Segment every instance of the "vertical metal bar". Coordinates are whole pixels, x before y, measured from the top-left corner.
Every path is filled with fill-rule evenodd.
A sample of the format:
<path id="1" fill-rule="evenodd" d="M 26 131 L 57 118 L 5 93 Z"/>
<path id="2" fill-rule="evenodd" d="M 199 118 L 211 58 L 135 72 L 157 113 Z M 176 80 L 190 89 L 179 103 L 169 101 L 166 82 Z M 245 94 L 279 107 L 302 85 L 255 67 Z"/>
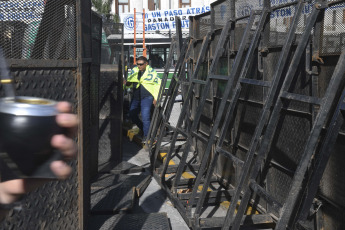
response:
<path id="1" fill-rule="evenodd" d="M 5 85 L 4 86 L 5 96 L 8 97 L 12 97 L 14 100 L 15 94 L 13 78 L 10 74 L 6 61 L 5 56 L 0 46 L 0 76 L 1 84 Z"/>
<path id="2" fill-rule="evenodd" d="M 88 122 L 89 114 L 84 114 L 83 111 L 87 109 L 82 106 L 87 104 L 84 100 L 83 87 L 88 78 L 90 62 L 83 61 L 84 58 L 92 58 L 87 56 L 84 47 L 91 47 L 90 41 L 92 40 L 91 33 L 91 1 L 76 0 L 77 22 L 77 61 L 78 65 L 77 70 L 77 82 L 78 112 L 79 121 L 78 138 L 78 148 L 79 152 L 77 157 L 78 161 L 78 185 L 79 183 L 78 195 L 79 225 L 80 229 L 86 228 L 90 207 L 90 180 L 88 171 L 89 165 L 87 153 L 87 148 L 83 148 L 86 146 L 88 140 L 84 140 L 84 136 L 86 125 L 82 125 Z"/>
<path id="3" fill-rule="evenodd" d="M 320 39 L 322 35 L 323 31 L 324 12 L 319 15 L 317 19 L 314 27 L 313 40 L 311 50 L 311 54 L 310 61 L 314 59 L 314 57 L 318 57 L 321 50 L 320 49 Z M 311 63 L 311 67 L 312 89 L 312 96 L 317 96 L 318 94 L 318 80 L 319 82 L 318 75 L 318 69 L 319 63 L 316 62 L 319 60 L 314 60 L 316 61 Z M 317 117 L 318 110 L 318 106 L 314 105 L 312 107 L 312 121 L 314 122 L 316 115 Z"/>
<path id="4" fill-rule="evenodd" d="M 90 137 L 90 157 L 91 163 L 89 171 L 91 178 L 96 178 L 98 171 L 98 154 L 99 132 L 99 90 L 98 92 L 99 86 L 101 54 L 101 48 L 102 26 L 102 20 L 100 16 L 93 12 L 92 13 L 92 52 L 93 50 L 92 58 L 92 62 L 90 74 Z"/>
<path id="5" fill-rule="evenodd" d="M 344 122 L 344 117 L 341 112 L 342 108 L 345 104 L 344 102 L 345 96 L 345 90 L 344 90 L 334 113 L 327 131 L 325 139 L 322 144 L 321 148 L 319 152 L 320 156 L 317 159 L 311 178 L 309 179 L 309 183 L 307 189 L 305 189 L 306 193 L 307 193 L 303 199 L 303 203 L 300 210 L 300 216 L 298 221 L 305 221 L 307 218 L 312 204 L 318 190 L 319 185 L 323 174 L 330 156 L 332 152 L 337 137 L 342 125 Z"/>
<path id="6" fill-rule="evenodd" d="M 193 188 L 191 196 L 188 203 L 188 206 L 192 207 L 194 203 L 197 191 L 203 175 L 206 169 L 206 164 L 211 153 L 212 146 L 214 143 L 215 136 L 219 126 L 227 100 L 228 100 L 230 92 L 232 91 L 231 88 L 226 88 L 224 95 L 221 100 L 218 112 L 213 126 L 207 146 L 203 156 L 202 162 Z M 238 78 L 245 78 L 249 70 L 249 67 L 254 57 L 253 53 L 257 47 L 261 32 L 266 21 L 266 17 L 268 16 L 268 12 L 265 8 L 261 13 L 259 23 L 253 36 L 251 42 L 250 46 L 247 52 L 246 58 L 243 64 L 242 69 L 240 75 L 236 76 L 230 75 L 229 79 L 233 79 L 236 83 Z M 200 214 L 202 206 L 206 197 L 207 190 L 213 173 L 212 166 L 207 174 L 206 179 L 200 196 L 198 202 L 195 212 L 196 216 Z M 234 106 L 229 110 L 232 115 L 237 101 L 240 95 L 241 84 L 237 83 L 237 87 L 233 93 L 231 104 Z M 254 21 L 247 24 L 247 27 L 251 28 Z M 227 113 L 228 118 L 225 118 L 227 122 L 230 122 L 229 113 Z M 215 165 L 215 160 L 212 160 L 214 167 Z M 227 125 L 222 127 L 228 127 Z"/>
<path id="7" fill-rule="evenodd" d="M 315 152 L 317 145 L 318 140 L 331 108 L 334 100 L 338 91 L 339 87 L 343 88 L 344 81 L 343 76 L 345 72 L 345 52 L 343 52 L 339 59 L 338 63 L 333 73 L 332 78 L 328 86 L 322 103 L 320 107 L 320 111 L 317 116 L 306 145 L 301 159 L 298 166 L 291 186 L 289 195 L 281 211 L 281 215 L 276 226 L 276 229 L 282 229 L 286 227 L 293 211 L 294 206 L 297 200 L 302 183 L 303 180 L 312 156 Z"/>
<path id="8" fill-rule="evenodd" d="M 230 49 L 230 54 L 229 56 L 233 55 L 233 53 L 235 49 L 235 30 L 233 27 L 230 32 L 230 47 L 229 51 Z M 230 19 L 231 21 L 235 21 L 235 0 L 231 0 L 230 3 Z M 235 27 L 235 23 L 233 23 L 232 26 Z"/>
<path id="9" fill-rule="evenodd" d="M 211 26 L 210 31 L 213 32 L 214 32 L 215 28 L 215 12 L 211 4 L 211 15 L 210 13 L 211 21 Z"/>
<path id="10" fill-rule="evenodd" d="M 122 130 L 123 126 L 123 85 L 123 77 L 124 75 L 122 71 L 123 71 L 125 63 L 123 62 L 124 58 L 123 48 L 123 44 L 122 42 L 121 49 L 121 55 L 119 58 L 119 63 L 121 64 L 118 69 L 120 70 L 117 74 L 117 82 L 118 82 L 116 86 L 117 87 L 116 91 L 117 91 L 116 100 L 113 104 L 112 102 L 109 103 L 114 105 L 116 109 L 115 110 L 115 114 L 114 119 L 115 117 L 117 118 L 114 123 L 110 125 L 113 126 L 113 130 L 119 129 L 117 131 L 117 137 L 114 141 L 114 142 L 113 146 L 117 146 L 118 150 L 117 154 L 115 154 L 111 157 L 111 161 L 112 160 L 120 162 L 122 161 L 123 153 L 123 134 Z M 121 33 L 121 39 L 123 43 L 124 31 L 124 24 L 120 23 L 116 25 L 122 29 L 120 29 Z"/>
<path id="11" fill-rule="evenodd" d="M 143 50 L 143 54 L 142 56 L 146 57 L 147 55 L 147 51 L 145 43 L 145 8 L 143 8 L 142 19 L 143 17 L 143 44 L 142 42 Z"/>
<path id="12" fill-rule="evenodd" d="M 136 22 L 137 24 L 136 19 L 136 8 L 134 8 L 134 39 L 133 54 L 133 64 L 136 65 L 136 57 L 137 59 L 136 52 Z"/>
<path id="13" fill-rule="evenodd" d="M 182 31 L 181 21 L 180 17 L 176 16 L 175 17 L 176 29 L 176 33 L 177 47 L 176 45 L 177 53 L 177 58 L 179 58 L 181 53 L 181 50 L 183 46 Z"/>
<path id="14" fill-rule="evenodd" d="M 126 77 L 126 73 L 124 73 L 128 70 L 127 69 L 126 67 L 127 63 L 125 63 L 125 58 L 124 41 L 124 25 L 122 22 L 121 27 L 121 33 L 122 31 L 121 38 L 121 56 L 122 68 L 121 72 L 122 70 L 122 77 L 123 79 L 127 79 Z M 122 88 L 122 92 L 123 90 L 122 84 L 120 84 Z M 123 103 L 123 100 L 121 100 L 121 103 Z"/>

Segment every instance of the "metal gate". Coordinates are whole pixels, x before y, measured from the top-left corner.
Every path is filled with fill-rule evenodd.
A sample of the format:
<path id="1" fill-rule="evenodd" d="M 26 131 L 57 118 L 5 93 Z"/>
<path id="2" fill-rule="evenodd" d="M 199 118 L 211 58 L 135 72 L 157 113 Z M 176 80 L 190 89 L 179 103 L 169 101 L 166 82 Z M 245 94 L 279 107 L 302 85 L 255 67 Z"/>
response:
<path id="1" fill-rule="evenodd" d="M 72 103 L 74 112 L 78 114 L 80 120 L 78 138 L 78 147 L 79 151 L 77 159 L 71 163 L 73 169 L 73 175 L 66 181 L 52 181 L 24 197 L 22 210 L 17 211 L 12 210 L 6 218 L 0 225 L 0 229 L 84 229 L 89 212 L 90 200 L 90 175 L 89 168 L 92 155 L 97 156 L 98 143 L 93 140 L 98 140 L 98 132 L 90 132 L 90 129 L 98 129 L 98 90 L 97 79 L 99 75 L 99 70 L 101 19 L 96 15 L 91 15 L 91 1 L 74 0 L 20 1 L 12 2 L 6 1 L 1 3 L 4 10 L 0 13 L 0 45 L 4 50 L 11 73 L 15 80 L 15 87 L 18 95 L 42 97 L 60 101 L 65 100 Z M 4 97 L 3 86 L 0 93 Z"/>

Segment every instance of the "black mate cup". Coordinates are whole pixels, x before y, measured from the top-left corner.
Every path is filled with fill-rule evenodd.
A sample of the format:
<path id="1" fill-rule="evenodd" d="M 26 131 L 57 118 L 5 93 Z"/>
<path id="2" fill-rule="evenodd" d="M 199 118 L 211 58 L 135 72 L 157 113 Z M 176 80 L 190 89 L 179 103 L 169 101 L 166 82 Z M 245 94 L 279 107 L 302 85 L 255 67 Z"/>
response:
<path id="1" fill-rule="evenodd" d="M 51 146 L 51 139 L 53 135 L 63 132 L 56 122 L 56 116 L 58 112 L 56 108 L 56 102 L 48 99 L 31 97 L 18 96 L 14 98 L 0 98 L 0 143 L 1 153 L 0 157 L 5 165 L 10 169 L 13 175 L 18 178 L 56 178 L 50 169 L 50 163 L 55 160 L 61 159 L 60 153 Z"/>

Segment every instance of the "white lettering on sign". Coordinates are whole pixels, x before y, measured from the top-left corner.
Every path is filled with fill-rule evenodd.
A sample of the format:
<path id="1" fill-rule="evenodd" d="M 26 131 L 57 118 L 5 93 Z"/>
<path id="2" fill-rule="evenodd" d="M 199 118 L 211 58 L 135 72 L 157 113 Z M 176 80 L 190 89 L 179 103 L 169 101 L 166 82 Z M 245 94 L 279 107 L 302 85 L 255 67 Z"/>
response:
<path id="1" fill-rule="evenodd" d="M 28 1 L 16 0 L 13 0 L 9 1 L 0 1 L 0 21 L 22 21 L 28 23 L 33 21 L 37 21 L 41 20 L 42 14 L 43 14 L 45 1 L 44 0 Z"/>
<path id="2" fill-rule="evenodd" d="M 189 16 L 193 16 L 197 14 L 201 14 L 210 11 L 210 6 L 204 6 L 202 7 L 183 8 L 172 10 L 150 11 L 145 14 L 145 31 L 153 31 L 157 30 L 164 31 L 172 30 L 176 28 L 175 16 L 179 16 L 181 19 L 181 26 L 184 30 L 189 28 Z M 121 20 L 124 23 L 125 33 L 134 33 L 134 14 L 120 14 Z M 142 32 L 143 28 L 143 13 L 137 13 L 136 18 L 136 32 Z M 226 12 L 226 9 L 223 10 Z"/>

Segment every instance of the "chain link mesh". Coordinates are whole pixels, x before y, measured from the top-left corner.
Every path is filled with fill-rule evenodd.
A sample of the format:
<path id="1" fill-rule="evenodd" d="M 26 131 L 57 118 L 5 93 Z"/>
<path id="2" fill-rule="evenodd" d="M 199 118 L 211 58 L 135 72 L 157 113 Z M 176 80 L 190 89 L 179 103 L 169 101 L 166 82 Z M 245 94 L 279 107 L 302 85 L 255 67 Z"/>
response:
<path id="1" fill-rule="evenodd" d="M 199 39 L 203 39 L 206 34 L 211 31 L 211 16 L 210 12 L 206 12 L 208 13 L 202 14 L 202 16 L 196 16 L 194 19 L 194 21 L 197 26 L 197 31 L 195 34 L 196 38 Z"/>
<path id="2" fill-rule="evenodd" d="M 214 28 L 215 30 L 223 28 L 224 27 L 228 19 L 229 20 L 231 16 L 231 10 L 230 12 L 231 7 L 230 5 L 231 1 L 230 0 L 227 0 L 223 1 L 219 1 L 214 4 L 212 9 L 212 13 L 214 16 Z"/>
<path id="3" fill-rule="evenodd" d="M 341 3 L 330 7 L 330 8 L 326 9 L 323 22 L 323 27 L 321 35 L 321 39 L 320 54 L 323 55 L 339 55 L 345 46 L 345 3 Z"/>
<path id="4" fill-rule="evenodd" d="M 18 0 L 14 1 L 0 1 L 0 45 L 3 49 L 6 57 L 16 59 L 43 59 L 66 60 L 75 60 L 77 51 L 76 32 L 76 9 L 75 0 L 67 0 L 55 1 L 51 0 L 45 1 L 25 1 Z"/>
<path id="5" fill-rule="evenodd" d="M 87 114 L 90 114 L 90 75 L 91 69 L 89 63 L 83 64 L 83 72 L 78 72 L 76 59 L 77 61 L 77 8 L 84 9 L 89 5 L 77 0 L 43 0 L 35 1 L 14 0 L 10 1 L 0 1 L 0 45 L 4 50 L 6 58 L 14 64 L 10 68 L 11 74 L 14 78 L 17 95 L 41 97 L 61 101 L 68 101 L 72 103 L 75 113 L 80 105 L 85 115 L 83 122 L 86 128 L 91 125 Z M 78 175 L 78 169 L 82 168 L 77 161 L 72 161 L 73 175 L 66 181 L 60 182 L 56 181 L 48 183 L 26 196 L 22 202 L 24 207 L 19 211 L 11 211 L 4 221 L 0 223 L 0 229 L 79 229 L 80 214 L 84 211 L 84 206 L 80 204 L 79 191 L 85 189 L 80 187 L 78 180 L 81 176 L 88 178 L 88 174 Z M 90 24 L 91 20 L 87 20 L 90 16 L 85 13 L 83 19 L 79 11 L 78 20 L 85 20 L 82 28 L 84 45 L 83 50 L 83 57 L 91 58 L 92 50 Z M 90 150 L 89 140 L 92 136 L 85 127 L 82 137 L 84 141 L 82 154 L 89 156 Z M 77 85 L 77 78 L 83 78 L 82 86 Z M 82 98 L 78 98 L 78 87 L 81 87 Z M 87 190 L 85 195 L 83 205 L 88 202 Z M 3 86 L 0 90 L 0 95 L 4 97 Z"/>

